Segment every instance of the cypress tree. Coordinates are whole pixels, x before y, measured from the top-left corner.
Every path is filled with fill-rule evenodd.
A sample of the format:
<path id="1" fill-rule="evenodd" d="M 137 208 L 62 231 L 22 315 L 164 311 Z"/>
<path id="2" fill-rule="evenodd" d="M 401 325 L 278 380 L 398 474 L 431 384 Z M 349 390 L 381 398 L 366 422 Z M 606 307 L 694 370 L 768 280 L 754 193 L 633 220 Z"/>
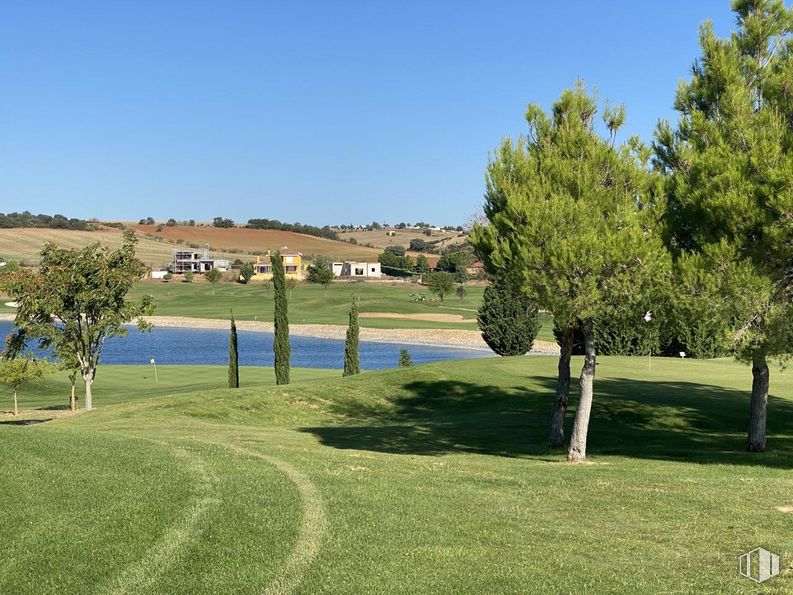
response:
<path id="1" fill-rule="evenodd" d="M 348 376 L 360 374 L 359 337 L 358 310 L 356 299 L 353 299 L 349 316 L 349 324 L 346 336 L 344 356 L 344 367 L 343 376 Z"/>
<path id="2" fill-rule="evenodd" d="M 230 388 L 239 388 L 238 346 L 237 331 L 234 317 L 232 312 L 230 322 L 229 355 L 228 384 Z"/>
<path id="3" fill-rule="evenodd" d="M 272 254 L 271 260 L 273 275 L 274 303 L 274 366 L 277 385 L 289 384 L 291 348 L 289 340 L 288 313 L 288 303 L 286 291 L 286 282 L 283 263 L 279 252 Z"/>
<path id="4" fill-rule="evenodd" d="M 539 328 L 538 310 L 535 303 L 504 276 L 498 276 L 485 290 L 482 304 L 478 313 L 478 324 L 484 340 L 495 353 L 502 356 L 524 355 L 531 349 Z"/>

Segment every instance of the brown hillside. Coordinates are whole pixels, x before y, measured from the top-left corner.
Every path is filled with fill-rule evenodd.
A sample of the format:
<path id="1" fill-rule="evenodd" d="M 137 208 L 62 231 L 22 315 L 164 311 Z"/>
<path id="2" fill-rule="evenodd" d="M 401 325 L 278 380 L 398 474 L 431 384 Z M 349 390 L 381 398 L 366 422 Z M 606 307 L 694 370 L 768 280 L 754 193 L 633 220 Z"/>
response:
<path id="1" fill-rule="evenodd" d="M 351 244 L 292 232 L 241 228 L 189 227 L 184 226 L 164 227 L 157 233 L 156 226 L 135 225 L 131 226 L 142 234 L 151 234 L 162 240 L 174 243 L 179 240 L 186 244 L 208 245 L 214 250 L 237 251 L 247 254 L 279 249 L 284 246 L 297 250 L 307 256 L 318 254 L 340 259 L 368 261 L 375 261 L 381 250 Z"/>

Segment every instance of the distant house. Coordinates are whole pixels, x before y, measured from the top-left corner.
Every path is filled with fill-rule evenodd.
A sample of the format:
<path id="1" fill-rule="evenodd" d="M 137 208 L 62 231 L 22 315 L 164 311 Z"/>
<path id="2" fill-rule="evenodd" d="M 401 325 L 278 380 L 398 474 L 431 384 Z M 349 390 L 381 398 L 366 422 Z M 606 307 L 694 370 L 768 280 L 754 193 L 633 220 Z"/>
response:
<path id="1" fill-rule="evenodd" d="M 304 275 L 303 254 L 297 251 L 283 247 L 279 252 L 281 256 L 286 277 L 299 279 L 303 279 Z M 272 278 L 272 270 L 271 255 L 269 251 L 264 257 L 257 256 L 257 260 L 254 265 L 254 275 L 251 280 L 268 280 Z"/>
<path id="2" fill-rule="evenodd" d="M 344 278 L 380 278 L 382 275 L 380 262 L 333 262 L 332 267 L 333 273 L 335 277 Z"/>
<path id="3" fill-rule="evenodd" d="M 198 274 L 202 274 L 214 269 L 224 272 L 231 270 L 231 262 L 226 259 L 217 259 L 209 256 L 208 251 L 200 252 L 180 250 L 174 250 L 171 267 L 171 272 L 175 274 L 182 274 L 189 271 Z"/>

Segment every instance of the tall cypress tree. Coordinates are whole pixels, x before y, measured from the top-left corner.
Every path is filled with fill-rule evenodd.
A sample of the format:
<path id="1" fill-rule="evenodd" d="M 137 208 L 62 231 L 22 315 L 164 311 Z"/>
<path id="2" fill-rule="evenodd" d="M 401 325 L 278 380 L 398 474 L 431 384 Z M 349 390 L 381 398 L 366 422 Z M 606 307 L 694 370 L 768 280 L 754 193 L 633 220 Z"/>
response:
<path id="1" fill-rule="evenodd" d="M 228 384 L 230 388 L 239 388 L 238 346 L 237 331 L 234 317 L 232 312 L 230 322 L 229 355 Z"/>
<path id="2" fill-rule="evenodd" d="M 289 384 L 290 376 L 290 368 L 291 348 L 289 340 L 288 307 L 287 292 L 285 274 L 282 259 L 279 252 L 275 252 L 271 258 L 273 274 L 274 304 L 274 366 L 277 385 Z"/>
<path id="3" fill-rule="evenodd" d="M 360 374 L 359 336 L 358 308 L 356 299 L 354 297 L 351 307 L 349 317 L 349 324 L 346 336 L 344 356 L 344 367 L 343 376 L 348 376 Z"/>

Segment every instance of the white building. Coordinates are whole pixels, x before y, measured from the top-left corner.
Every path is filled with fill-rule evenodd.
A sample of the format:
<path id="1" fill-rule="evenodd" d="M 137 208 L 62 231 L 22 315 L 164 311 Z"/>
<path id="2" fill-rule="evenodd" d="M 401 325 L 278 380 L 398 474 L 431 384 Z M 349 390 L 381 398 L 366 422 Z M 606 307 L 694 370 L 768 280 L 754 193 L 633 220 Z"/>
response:
<path id="1" fill-rule="evenodd" d="M 344 278 L 380 278 L 382 275 L 380 262 L 373 263 L 369 262 L 333 262 L 332 267 L 333 273 L 335 277 Z"/>

